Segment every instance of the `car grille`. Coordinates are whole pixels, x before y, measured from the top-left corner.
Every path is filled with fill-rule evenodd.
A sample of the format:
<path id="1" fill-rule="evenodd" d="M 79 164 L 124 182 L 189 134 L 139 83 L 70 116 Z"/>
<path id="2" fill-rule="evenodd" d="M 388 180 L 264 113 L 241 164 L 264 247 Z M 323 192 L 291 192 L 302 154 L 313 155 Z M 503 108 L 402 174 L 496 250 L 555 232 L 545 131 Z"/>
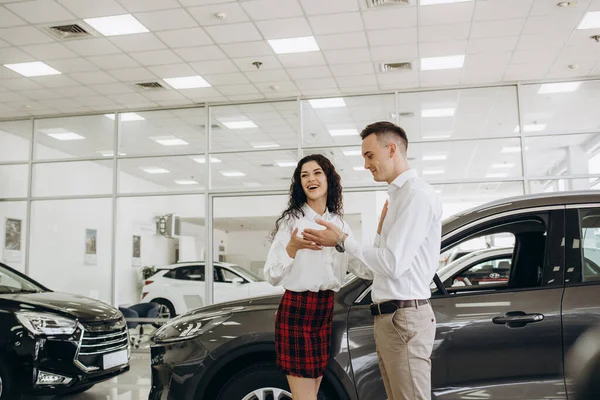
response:
<path id="1" fill-rule="evenodd" d="M 86 371 L 91 371 L 98 370 L 103 368 L 103 355 L 122 350 L 128 349 L 129 343 L 127 328 L 124 322 L 120 320 L 116 323 L 107 323 L 91 325 L 82 328 L 82 334 L 78 353 L 75 361 L 78 366 Z"/>

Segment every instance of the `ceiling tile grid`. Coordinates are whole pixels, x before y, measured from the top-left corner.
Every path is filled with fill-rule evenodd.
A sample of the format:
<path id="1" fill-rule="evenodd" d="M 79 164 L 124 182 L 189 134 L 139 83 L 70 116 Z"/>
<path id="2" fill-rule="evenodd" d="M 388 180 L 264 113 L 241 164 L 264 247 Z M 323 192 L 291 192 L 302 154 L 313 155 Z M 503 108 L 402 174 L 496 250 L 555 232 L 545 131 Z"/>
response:
<path id="1" fill-rule="evenodd" d="M 108 0 L 93 2 L 74 0 L 23 0 L 0 3 L 0 88 L 3 106 L 0 118 L 47 113 L 51 109 L 63 113 L 98 110 L 109 100 L 117 107 L 172 105 L 218 100 L 240 101 L 302 96 L 324 96 L 409 89 L 546 79 L 570 79 L 600 74 L 600 44 L 591 39 L 600 29 L 578 29 L 587 12 L 600 11 L 599 1 L 581 0 L 569 7 L 558 7 L 555 0 L 468 0 L 451 4 L 420 5 L 418 0 L 411 0 L 409 5 L 389 5 L 371 8 L 362 0 Z M 92 19 L 130 13 L 145 29 L 142 33 L 104 36 Z M 313 36 L 319 51 L 278 55 L 268 41 Z M 2 65 L 42 61 L 62 74 L 27 78 Z M 420 59 L 464 55 L 464 64 L 458 69 L 425 70 Z M 64 39 L 51 32 L 49 27 L 76 23 L 91 33 L 85 39 Z M 165 80 L 200 74 L 211 88 L 176 89 Z M 382 73 L 382 63 L 409 62 L 412 70 Z M 136 88 L 135 83 L 158 82 L 164 89 L 150 92 Z M 69 98 L 68 102 L 46 106 L 35 103 L 54 99 Z"/>

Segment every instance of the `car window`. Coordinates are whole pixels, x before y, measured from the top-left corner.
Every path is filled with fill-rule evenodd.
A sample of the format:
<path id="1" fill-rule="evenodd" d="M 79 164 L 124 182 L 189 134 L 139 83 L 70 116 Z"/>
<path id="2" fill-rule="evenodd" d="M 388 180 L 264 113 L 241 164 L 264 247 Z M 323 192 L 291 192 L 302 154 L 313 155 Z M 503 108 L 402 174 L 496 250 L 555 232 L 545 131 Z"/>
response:
<path id="1" fill-rule="evenodd" d="M 581 210 L 580 215 L 581 237 L 581 244 L 583 260 L 583 281 L 588 282 L 593 281 L 600 282 L 600 208 L 592 208 L 594 209 Z"/>
<path id="2" fill-rule="evenodd" d="M 488 284 L 501 285 L 507 285 L 511 270 L 512 256 L 495 259 L 490 259 L 470 264 L 463 270 L 443 283 L 446 287 L 455 287 L 477 285 L 484 285 Z"/>
<path id="3" fill-rule="evenodd" d="M 42 288 L 37 286 L 23 278 L 17 274 L 12 272 L 11 271 L 0 266 L 0 294 L 31 292 L 39 292 L 44 290 Z"/>
<path id="4" fill-rule="evenodd" d="M 176 279 L 186 281 L 204 281 L 204 266 L 187 266 L 185 267 L 180 267 L 176 269 Z"/>
<path id="5" fill-rule="evenodd" d="M 228 283 L 239 282 L 241 279 L 241 281 L 245 281 L 245 279 L 239 275 L 228 269 L 224 268 L 220 268 L 222 274 L 223 280 L 223 282 Z"/>
<path id="6" fill-rule="evenodd" d="M 171 279 L 176 279 L 176 276 L 177 270 L 173 269 L 168 271 L 163 275 L 163 277 Z"/>

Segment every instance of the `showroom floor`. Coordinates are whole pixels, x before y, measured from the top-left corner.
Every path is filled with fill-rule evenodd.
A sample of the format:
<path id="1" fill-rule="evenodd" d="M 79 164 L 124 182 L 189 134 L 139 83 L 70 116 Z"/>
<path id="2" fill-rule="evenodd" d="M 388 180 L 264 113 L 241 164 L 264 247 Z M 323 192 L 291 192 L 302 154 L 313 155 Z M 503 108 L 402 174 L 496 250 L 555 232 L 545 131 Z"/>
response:
<path id="1" fill-rule="evenodd" d="M 97 385 L 88 391 L 78 395 L 62 397 L 61 399 L 72 400 L 147 400 L 150 390 L 151 382 L 149 353 L 133 352 L 131 358 L 131 367 L 130 371 L 120 376 Z M 35 397 L 27 400 L 50 400 L 50 397 Z"/>

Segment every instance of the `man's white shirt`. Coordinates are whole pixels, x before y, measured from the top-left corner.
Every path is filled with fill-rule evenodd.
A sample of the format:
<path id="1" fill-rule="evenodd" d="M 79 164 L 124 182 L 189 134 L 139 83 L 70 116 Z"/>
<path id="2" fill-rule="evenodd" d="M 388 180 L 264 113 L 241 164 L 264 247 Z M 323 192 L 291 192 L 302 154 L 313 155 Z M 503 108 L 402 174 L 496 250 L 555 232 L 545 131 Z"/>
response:
<path id="1" fill-rule="evenodd" d="M 381 230 L 375 241 L 375 246 L 362 245 L 354 237 L 348 237 L 345 242 L 346 251 L 366 265 L 373 273 L 372 300 L 376 303 L 392 300 L 428 299 L 431 295 L 430 284 L 438 267 L 441 241 L 442 201 L 430 185 L 420 178 L 415 170 L 410 169 L 397 177 L 390 185 L 388 189 L 389 198 L 388 211 Z"/>

